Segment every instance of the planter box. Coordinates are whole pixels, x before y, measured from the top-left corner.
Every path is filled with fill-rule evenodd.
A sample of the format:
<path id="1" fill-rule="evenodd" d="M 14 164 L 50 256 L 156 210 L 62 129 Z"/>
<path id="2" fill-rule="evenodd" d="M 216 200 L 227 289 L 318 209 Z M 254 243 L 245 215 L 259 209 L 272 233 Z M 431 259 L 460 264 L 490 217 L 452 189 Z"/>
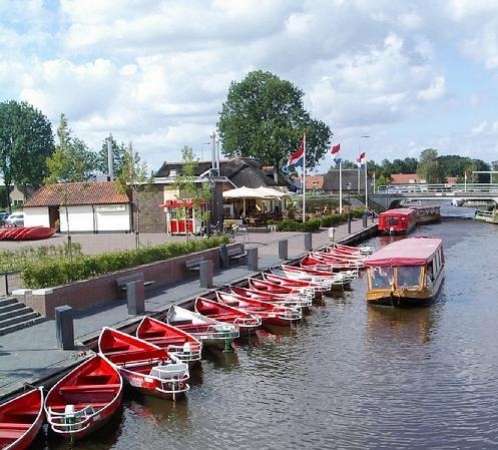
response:
<path id="1" fill-rule="evenodd" d="M 56 307 L 67 305 L 79 311 L 95 306 L 113 302 L 124 298 L 124 294 L 117 284 L 117 279 L 126 276 L 132 275 L 138 272 L 143 272 L 145 281 L 155 281 L 154 286 L 158 286 L 176 283 L 187 278 L 192 278 L 192 272 L 187 271 L 186 260 L 201 256 L 206 260 L 212 260 L 214 270 L 219 269 L 220 265 L 219 247 L 211 249 L 140 266 L 133 268 L 107 274 L 102 276 L 76 282 L 71 284 L 58 286 L 46 289 L 35 290 L 25 296 L 21 296 L 17 299 L 24 303 L 40 314 L 50 319 L 54 319 Z M 228 247 L 243 246 L 242 244 L 233 244 Z"/>

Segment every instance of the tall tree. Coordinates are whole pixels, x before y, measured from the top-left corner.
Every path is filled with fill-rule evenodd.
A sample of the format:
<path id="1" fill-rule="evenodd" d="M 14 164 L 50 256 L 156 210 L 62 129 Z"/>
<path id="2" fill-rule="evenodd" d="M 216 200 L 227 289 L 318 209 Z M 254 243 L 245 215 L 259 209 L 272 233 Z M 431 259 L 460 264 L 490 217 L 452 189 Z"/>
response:
<path id="1" fill-rule="evenodd" d="M 223 154 L 229 157 L 252 157 L 262 162 L 281 167 L 288 159 L 291 153 L 299 148 L 301 136 L 306 133 L 307 144 L 306 159 L 307 167 L 313 168 L 327 152 L 332 133 L 329 127 L 322 122 L 312 119 L 303 106 L 303 92 L 292 84 L 268 72 L 255 71 L 248 74 L 243 81 L 231 83 L 226 101 L 223 105 L 218 126 L 223 146 Z"/>
<path id="2" fill-rule="evenodd" d="M 112 156 L 113 166 L 113 174 L 117 177 L 121 173 L 123 169 L 126 164 L 126 160 L 127 146 L 124 142 L 118 145 L 117 141 L 113 138 L 112 134 L 102 142 L 102 146 L 96 157 L 97 170 L 101 173 L 105 174 L 109 174 L 108 153 L 108 143 L 110 139 L 111 145 Z"/>
<path id="3" fill-rule="evenodd" d="M 0 175 L 3 179 L 8 193 L 13 183 L 25 191 L 27 186 L 40 187 L 46 174 L 46 158 L 54 152 L 54 141 L 50 122 L 42 113 L 26 102 L 10 101 L 0 103 Z M 10 210 L 10 198 L 8 194 L 6 201 Z"/>
<path id="4" fill-rule="evenodd" d="M 438 152 L 434 149 L 430 148 L 422 151 L 418 165 L 417 174 L 429 184 L 443 183 L 445 180 L 445 176 L 443 168 L 438 159 Z"/>
<path id="5" fill-rule="evenodd" d="M 72 136 L 72 132 L 63 113 L 57 131 L 58 142 L 54 153 L 49 156 L 46 161 L 49 173 L 45 180 L 46 183 L 51 184 L 62 182 L 76 182 L 89 181 L 95 177 L 96 167 L 96 155 L 93 151 L 89 150 L 86 144 L 81 139 Z"/>

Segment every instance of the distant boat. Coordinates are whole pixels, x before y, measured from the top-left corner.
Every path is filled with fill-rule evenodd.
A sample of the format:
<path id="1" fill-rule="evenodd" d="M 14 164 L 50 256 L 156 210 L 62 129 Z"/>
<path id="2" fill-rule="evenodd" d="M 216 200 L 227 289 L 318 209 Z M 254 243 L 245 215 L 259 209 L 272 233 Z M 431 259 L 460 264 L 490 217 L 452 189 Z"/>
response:
<path id="1" fill-rule="evenodd" d="M 4 227 L 0 228 L 0 240 L 22 241 L 31 240 L 38 240 L 47 239 L 51 237 L 55 234 L 56 230 L 55 228 L 39 226 L 34 226 L 32 227 Z"/>
<path id="2" fill-rule="evenodd" d="M 498 211 L 495 207 L 493 210 L 477 209 L 475 212 L 475 220 L 477 221 L 481 221 L 489 223 L 498 224 Z"/>
<path id="3" fill-rule="evenodd" d="M 100 355 L 96 354 L 82 363 L 60 380 L 50 389 L 45 402 L 45 410 L 48 423 L 53 431 L 63 437 L 72 441 L 80 439 L 91 433 L 106 423 L 118 409 L 121 404 L 123 392 L 123 380 L 117 368 Z"/>
<path id="4" fill-rule="evenodd" d="M 417 222 L 415 210 L 411 208 L 395 208 L 380 213 L 378 217 L 378 231 L 382 234 L 391 234 L 406 235 L 415 229 Z"/>
<path id="5" fill-rule="evenodd" d="M 410 206 L 410 208 L 414 210 L 416 214 L 416 221 L 417 225 L 433 223 L 437 223 L 441 221 L 441 207 L 438 205 L 421 205 L 415 206 Z"/>
<path id="6" fill-rule="evenodd" d="M 35 439 L 39 432 L 43 423 L 44 416 L 43 411 L 43 388 L 37 388 L 21 394 L 9 401 L 0 405 L 0 449 L 5 450 L 24 450 L 28 448 Z"/>
<path id="7" fill-rule="evenodd" d="M 386 304 L 394 306 L 401 306 L 422 305 L 426 304 L 435 298 L 439 292 L 444 278 L 444 258 L 442 240 L 438 238 L 406 238 L 392 243 L 375 252 L 365 260 L 367 287 L 366 298 L 369 304 Z"/>

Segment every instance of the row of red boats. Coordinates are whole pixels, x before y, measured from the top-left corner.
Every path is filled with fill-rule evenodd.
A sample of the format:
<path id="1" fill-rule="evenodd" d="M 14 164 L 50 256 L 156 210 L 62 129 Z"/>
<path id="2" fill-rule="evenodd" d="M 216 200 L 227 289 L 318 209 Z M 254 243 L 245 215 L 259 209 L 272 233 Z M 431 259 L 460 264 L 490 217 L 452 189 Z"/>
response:
<path id="1" fill-rule="evenodd" d="M 170 400 L 177 400 L 183 397 L 190 388 L 188 383 L 191 368 L 200 361 L 203 347 L 232 350 L 234 340 L 241 336 L 254 333 L 257 328 L 268 326 L 289 326 L 301 320 L 304 311 L 312 305 L 313 299 L 333 290 L 346 288 L 357 275 L 369 250 L 337 244 L 320 251 L 311 253 L 301 260 L 299 266 L 281 265 L 246 281 L 246 286 L 230 286 L 213 294 L 213 298 L 196 297 L 190 310 L 177 305 L 172 306 L 161 320 L 146 316 L 141 320 L 133 335 L 108 327 L 102 329 L 98 342 L 98 351 L 58 381 L 48 392 L 45 399 L 43 388 L 31 390 L 0 406 L 0 449 L 26 449 L 39 433 L 42 424 L 45 420 L 53 432 L 72 441 L 82 439 L 107 422 L 120 406 L 125 386 L 146 394 Z"/>

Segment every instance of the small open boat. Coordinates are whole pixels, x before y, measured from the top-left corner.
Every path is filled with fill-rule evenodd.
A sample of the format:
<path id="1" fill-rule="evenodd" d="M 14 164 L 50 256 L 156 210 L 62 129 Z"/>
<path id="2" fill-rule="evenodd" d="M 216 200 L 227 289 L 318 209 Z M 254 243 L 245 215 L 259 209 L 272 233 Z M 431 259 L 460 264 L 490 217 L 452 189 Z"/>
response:
<path id="1" fill-rule="evenodd" d="M 225 323 L 202 315 L 193 311 L 188 310 L 176 305 L 172 305 L 168 310 L 166 319 L 167 323 L 187 332 L 203 342 L 203 346 L 228 350 L 232 349 L 232 344 L 234 339 L 240 337 L 240 332 L 237 326 Z"/>
<path id="2" fill-rule="evenodd" d="M 251 289 L 234 286 L 230 286 L 230 291 L 235 294 L 243 298 L 253 299 L 290 307 L 303 309 L 311 307 L 312 303 L 311 299 L 304 297 L 300 297 L 296 295 L 271 293 L 263 291 L 259 291 L 252 288 Z"/>
<path id="3" fill-rule="evenodd" d="M 297 308 L 293 308 L 285 306 L 253 299 L 248 299 L 240 297 L 235 294 L 221 291 L 215 291 L 219 302 L 248 312 L 252 315 L 258 316 L 262 319 L 263 325 L 269 325 L 288 326 L 302 319 L 302 310 Z"/>
<path id="4" fill-rule="evenodd" d="M 343 252 L 346 253 L 357 255 L 357 254 L 365 256 L 369 255 L 373 253 L 373 247 L 369 246 L 361 246 L 357 247 L 339 243 L 333 243 L 328 246 L 328 248 L 334 248 Z"/>
<path id="5" fill-rule="evenodd" d="M 263 279 L 270 282 L 284 286 L 309 290 L 307 289 L 312 289 L 314 293 L 314 297 L 321 297 L 324 293 L 331 289 L 326 286 L 322 286 L 317 283 L 307 280 L 300 280 L 295 278 L 291 278 L 287 277 L 283 271 L 277 271 L 275 274 L 272 270 L 271 272 L 262 274 Z"/>
<path id="6" fill-rule="evenodd" d="M 192 366 L 201 359 L 202 342 L 192 335 L 178 328 L 153 318 L 149 317 L 144 317 L 138 326 L 136 332 L 137 337 L 161 348 L 167 348 L 169 355 L 175 355 L 179 360 Z"/>
<path id="7" fill-rule="evenodd" d="M 182 397 L 190 388 L 187 382 L 189 378 L 189 370 L 188 365 L 182 362 L 175 356 L 169 354 L 167 350 L 117 330 L 107 327 L 103 327 L 98 343 L 99 352 L 117 368 L 124 379 L 130 386 L 142 393 L 168 399 L 176 400 Z"/>
<path id="8" fill-rule="evenodd" d="M 194 308 L 197 313 L 224 323 L 230 324 L 238 327 L 241 334 L 250 334 L 254 332 L 256 328 L 259 328 L 262 324 L 261 318 L 252 315 L 242 310 L 202 297 L 197 297 L 194 303 Z"/>
<path id="9" fill-rule="evenodd" d="M 50 389 L 45 402 L 45 412 L 48 423 L 53 431 L 65 438 L 74 441 L 83 438 L 106 423 L 118 409 L 122 402 L 123 388 L 123 380 L 117 368 L 100 355 L 96 354 L 82 363 L 60 380 Z"/>
<path id="10" fill-rule="evenodd" d="M 0 449 L 5 450 L 25 450 L 32 444 L 39 432 L 43 423 L 44 416 L 43 411 L 43 388 L 37 388 L 21 394 L 10 400 L 0 405 Z"/>
<path id="11" fill-rule="evenodd" d="M 56 230 L 55 228 L 39 226 L 35 226 L 31 227 L 4 227 L 0 228 L 0 240 L 16 240 L 20 241 L 29 240 L 36 240 L 47 239 L 51 237 L 55 234 Z"/>
<path id="12" fill-rule="evenodd" d="M 315 295 L 314 289 L 310 287 L 293 287 L 268 281 L 264 279 L 253 278 L 249 278 L 248 281 L 249 287 L 258 291 L 273 294 L 286 295 L 297 296 L 297 297 L 312 301 Z"/>

